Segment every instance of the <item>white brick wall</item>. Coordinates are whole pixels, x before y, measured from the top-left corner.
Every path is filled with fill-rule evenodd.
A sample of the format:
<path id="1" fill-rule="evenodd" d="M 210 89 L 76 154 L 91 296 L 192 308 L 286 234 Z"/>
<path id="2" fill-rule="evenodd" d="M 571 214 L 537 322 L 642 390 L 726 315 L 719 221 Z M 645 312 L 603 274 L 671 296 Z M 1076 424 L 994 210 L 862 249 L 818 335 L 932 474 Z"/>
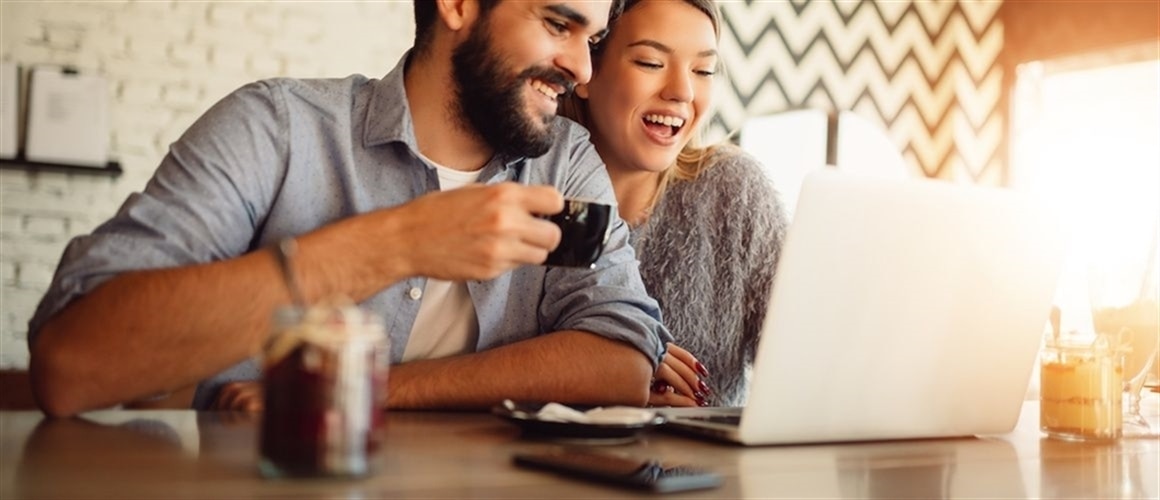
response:
<path id="1" fill-rule="evenodd" d="M 340 77 L 355 73 L 382 77 L 410 45 L 414 34 L 411 2 L 326 0 L 283 2 L 193 1 L 108 1 L 72 2 L 0 2 L 0 59 L 27 67 L 38 64 L 68 64 L 105 75 L 110 85 L 111 151 L 126 171 L 119 179 L 47 172 L 0 171 L 0 368 L 25 368 L 28 362 L 27 323 L 47 285 L 68 239 L 90 231 L 113 214 L 128 194 L 143 187 L 170 144 L 201 113 L 228 92 L 253 80 L 278 76 L 305 77 Z"/>

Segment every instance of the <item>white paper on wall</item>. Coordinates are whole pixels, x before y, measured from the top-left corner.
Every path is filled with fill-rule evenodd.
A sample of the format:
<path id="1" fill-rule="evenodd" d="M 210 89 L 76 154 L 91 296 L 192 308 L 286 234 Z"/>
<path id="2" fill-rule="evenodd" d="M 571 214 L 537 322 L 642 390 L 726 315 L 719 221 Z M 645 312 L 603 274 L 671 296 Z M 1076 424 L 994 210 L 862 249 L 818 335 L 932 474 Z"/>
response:
<path id="1" fill-rule="evenodd" d="M 30 80 L 27 141 L 24 156 L 31 161 L 94 167 L 105 167 L 108 161 L 109 132 L 108 117 L 108 90 L 106 80 L 100 76 L 76 73 L 57 67 L 38 67 L 33 70 Z"/>
<path id="2" fill-rule="evenodd" d="M 7 159 L 15 158 L 18 153 L 19 101 L 18 85 L 19 77 L 18 65 L 11 62 L 0 62 L 0 158 Z"/>

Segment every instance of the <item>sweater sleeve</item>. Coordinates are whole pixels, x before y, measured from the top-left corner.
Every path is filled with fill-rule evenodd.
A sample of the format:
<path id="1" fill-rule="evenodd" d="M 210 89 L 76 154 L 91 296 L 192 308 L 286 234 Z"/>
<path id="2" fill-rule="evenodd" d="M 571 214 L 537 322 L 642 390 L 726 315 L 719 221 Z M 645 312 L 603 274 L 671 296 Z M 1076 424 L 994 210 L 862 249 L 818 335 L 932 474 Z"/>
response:
<path id="1" fill-rule="evenodd" d="M 746 280 L 745 301 L 742 313 L 742 343 L 747 363 L 752 363 L 755 357 L 759 334 L 762 329 L 783 241 L 785 237 L 788 220 L 783 205 L 772 181 L 764 172 L 759 162 L 751 156 L 735 147 L 726 146 L 719 148 L 717 168 L 722 180 L 718 185 L 729 192 L 735 198 L 743 201 L 738 205 L 746 208 L 738 214 L 745 239 L 740 250 L 745 257 L 737 261 L 744 267 L 739 274 L 750 278 Z"/>

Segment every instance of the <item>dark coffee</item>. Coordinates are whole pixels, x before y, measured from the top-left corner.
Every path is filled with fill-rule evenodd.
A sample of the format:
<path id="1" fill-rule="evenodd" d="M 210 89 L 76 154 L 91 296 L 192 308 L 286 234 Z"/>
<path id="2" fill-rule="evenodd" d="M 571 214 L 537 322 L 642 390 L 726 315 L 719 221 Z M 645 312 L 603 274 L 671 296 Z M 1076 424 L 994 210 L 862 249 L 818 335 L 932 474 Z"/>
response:
<path id="1" fill-rule="evenodd" d="M 566 199 L 564 209 L 559 213 L 544 217 L 561 228 L 561 242 L 548 256 L 544 264 L 548 266 L 591 267 L 601 255 L 608 236 L 613 206 L 596 202 L 572 199 Z"/>
<path id="2" fill-rule="evenodd" d="M 344 316 L 335 314 L 328 318 L 333 324 L 322 323 L 317 319 L 302 322 L 287 330 L 277 331 L 267 347 L 264 363 L 264 409 L 259 441 L 260 469 L 266 477 L 362 476 L 371 472 L 380 437 L 381 409 L 385 406 L 387 367 L 386 340 L 379 323 L 364 325 L 357 321 L 345 325 L 337 322 Z"/>
<path id="3" fill-rule="evenodd" d="M 370 473 L 371 457 L 379 446 L 377 430 L 381 423 L 375 394 L 385 382 L 385 374 L 379 375 L 369 367 L 376 366 L 375 352 L 340 352 L 303 343 L 277 363 L 267 367 L 265 389 L 265 405 L 260 436 L 261 472 L 270 477 L 359 476 Z M 351 374 L 350 365 L 365 367 Z"/>

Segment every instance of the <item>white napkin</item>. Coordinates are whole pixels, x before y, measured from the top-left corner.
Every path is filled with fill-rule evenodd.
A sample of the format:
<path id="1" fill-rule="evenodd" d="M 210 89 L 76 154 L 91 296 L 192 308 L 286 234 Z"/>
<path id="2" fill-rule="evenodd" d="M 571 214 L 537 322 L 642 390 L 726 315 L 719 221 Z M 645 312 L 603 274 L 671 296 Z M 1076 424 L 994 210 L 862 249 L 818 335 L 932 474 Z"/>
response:
<path id="1" fill-rule="evenodd" d="M 657 416 L 654 411 L 639 408 L 622 406 L 604 407 L 595 408 L 586 412 L 581 412 L 570 407 L 556 403 L 548 403 L 542 407 L 536 415 L 538 419 L 546 421 L 608 425 L 633 425 L 651 422 Z"/>

